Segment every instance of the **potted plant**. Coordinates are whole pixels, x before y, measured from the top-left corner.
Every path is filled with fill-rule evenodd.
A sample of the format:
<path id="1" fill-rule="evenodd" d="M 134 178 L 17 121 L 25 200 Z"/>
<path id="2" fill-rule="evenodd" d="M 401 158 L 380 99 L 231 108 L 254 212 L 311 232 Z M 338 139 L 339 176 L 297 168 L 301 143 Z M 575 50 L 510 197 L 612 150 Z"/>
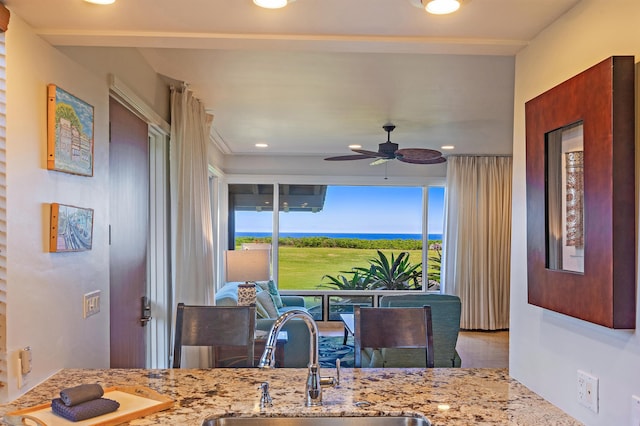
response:
<path id="1" fill-rule="evenodd" d="M 415 264 L 410 264 L 408 252 L 401 252 L 396 259 L 392 252 L 390 260 L 382 251 L 377 250 L 378 258 L 371 259 L 369 269 L 355 266 L 354 270 L 369 274 L 371 281 L 370 289 L 397 290 L 415 290 L 421 288 L 420 278 L 422 273 L 421 268 L 421 263 Z"/>
<path id="2" fill-rule="evenodd" d="M 350 271 L 340 271 L 340 274 L 336 276 L 324 275 L 322 279 L 328 279 L 330 282 L 321 284 L 320 287 L 323 287 L 341 290 L 365 290 L 370 288 L 371 280 L 371 276 L 369 273 L 363 274 L 356 270 Z"/>
<path id="3" fill-rule="evenodd" d="M 401 252 L 396 258 L 393 253 L 390 260 L 383 252 L 377 250 L 378 257 L 369 260 L 369 267 L 355 267 L 350 271 L 340 271 L 340 275 L 334 276 L 326 275 L 322 278 L 330 281 L 320 286 L 334 288 L 341 290 L 371 290 L 375 289 L 386 290 L 417 290 L 422 288 L 421 281 L 422 272 L 421 269 L 421 263 L 415 264 L 410 264 L 408 252 Z"/>

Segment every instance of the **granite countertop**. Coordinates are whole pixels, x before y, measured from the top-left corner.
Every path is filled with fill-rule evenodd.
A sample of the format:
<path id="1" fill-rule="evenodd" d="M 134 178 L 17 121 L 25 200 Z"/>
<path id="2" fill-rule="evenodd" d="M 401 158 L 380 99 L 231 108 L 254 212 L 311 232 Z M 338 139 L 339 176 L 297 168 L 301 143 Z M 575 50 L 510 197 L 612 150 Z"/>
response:
<path id="1" fill-rule="evenodd" d="M 317 416 L 322 415 L 345 416 L 372 416 L 425 415 L 434 426 L 501 425 L 577 425 L 581 424 L 510 377 L 505 369 L 342 369 L 340 388 L 323 388 L 324 405 L 320 407 L 304 407 L 304 388 L 307 369 L 213 369 L 209 370 L 187 369 L 145 370 L 108 369 L 102 370 L 66 369 L 59 372 L 12 403 L 0 406 L 0 414 L 48 402 L 64 388 L 84 383 L 99 383 L 104 387 L 134 385 L 149 387 L 175 400 L 174 408 L 132 421 L 128 424 L 138 426 L 161 425 L 200 425 L 205 418 L 212 416 Z M 260 392 L 258 388 L 263 381 L 269 381 L 273 406 L 261 411 L 259 406 Z M 334 375 L 335 370 L 321 369 L 322 376 Z M 356 407 L 355 402 L 366 401 L 371 404 L 367 407 Z"/>

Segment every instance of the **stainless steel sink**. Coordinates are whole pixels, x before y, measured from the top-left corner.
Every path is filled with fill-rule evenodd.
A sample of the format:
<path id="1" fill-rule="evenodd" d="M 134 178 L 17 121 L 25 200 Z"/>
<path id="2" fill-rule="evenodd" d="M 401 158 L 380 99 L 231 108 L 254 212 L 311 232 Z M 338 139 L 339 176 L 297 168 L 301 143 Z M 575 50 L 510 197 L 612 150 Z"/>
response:
<path id="1" fill-rule="evenodd" d="M 431 426 L 431 423 L 425 417 L 399 416 L 393 417 L 371 416 L 348 417 L 326 416 L 319 417 L 218 417 L 205 419 L 202 426 Z"/>

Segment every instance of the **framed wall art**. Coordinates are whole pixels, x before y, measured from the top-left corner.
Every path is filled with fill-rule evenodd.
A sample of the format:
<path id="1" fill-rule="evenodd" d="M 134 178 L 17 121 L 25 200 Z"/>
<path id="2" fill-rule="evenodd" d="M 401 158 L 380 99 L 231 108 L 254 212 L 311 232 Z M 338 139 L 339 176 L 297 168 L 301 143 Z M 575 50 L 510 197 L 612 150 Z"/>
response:
<path id="1" fill-rule="evenodd" d="M 89 208 L 85 208 L 55 203 L 51 203 L 50 252 L 71 252 L 91 250 L 92 246 L 93 226 L 93 218 L 94 210 Z"/>
<path id="2" fill-rule="evenodd" d="M 85 176 L 93 176 L 94 128 L 94 107 L 51 83 L 48 87 L 47 130 L 47 169 Z"/>
<path id="3" fill-rule="evenodd" d="M 635 65 L 633 56 L 612 56 L 529 101 L 525 104 L 526 122 L 527 235 L 528 263 L 528 302 L 532 304 L 610 328 L 636 328 L 635 154 Z"/>

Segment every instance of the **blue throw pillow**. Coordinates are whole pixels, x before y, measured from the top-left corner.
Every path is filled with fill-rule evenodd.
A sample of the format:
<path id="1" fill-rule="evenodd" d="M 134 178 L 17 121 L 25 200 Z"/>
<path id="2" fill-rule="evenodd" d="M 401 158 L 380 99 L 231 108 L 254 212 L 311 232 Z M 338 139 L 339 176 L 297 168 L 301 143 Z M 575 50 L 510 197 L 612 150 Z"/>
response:
<path id="1" fill-rule="evenodd" d="M 276 307 L 272 297 L 270 293 L 266 291 L 262 291 L 257 294 L 257 305 L 259 305 L 266 311 L 267 317 L 265 318 L 277 318 L 279 314 Z"/>
<path id="2" fill-rule="evenodd" d="M 283 302 L 280 295 L 278 290 L 273 280 L 269 280 L 268 283 L 268 290 L 272 297 L 277 309 L 279 309 L 283 307 Z"/>
<path id="3" fill-rule="evenodd" d="M 283 302 L 276 286 L 273 280 L 266 281 L 256 282 L 256 288 L 269 293 L 272 297 L 274 303 L 277 309 L 283 308 Z"/>

